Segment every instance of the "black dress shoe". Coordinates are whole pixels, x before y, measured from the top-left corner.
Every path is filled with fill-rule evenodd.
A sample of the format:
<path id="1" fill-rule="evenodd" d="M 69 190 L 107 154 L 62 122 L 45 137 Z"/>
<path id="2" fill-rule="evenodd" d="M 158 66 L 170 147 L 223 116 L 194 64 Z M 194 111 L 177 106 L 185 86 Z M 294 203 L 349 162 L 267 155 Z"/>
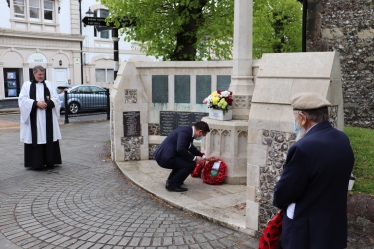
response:
<path id="1" fill-rule="evenodd" d="M 177 187 L 169 186 L 165 186 L 165 187 L 168 191 L 175 192 L 184 192 L 188 190 L 187 188 L 179 187 L 181 186 Z"/>

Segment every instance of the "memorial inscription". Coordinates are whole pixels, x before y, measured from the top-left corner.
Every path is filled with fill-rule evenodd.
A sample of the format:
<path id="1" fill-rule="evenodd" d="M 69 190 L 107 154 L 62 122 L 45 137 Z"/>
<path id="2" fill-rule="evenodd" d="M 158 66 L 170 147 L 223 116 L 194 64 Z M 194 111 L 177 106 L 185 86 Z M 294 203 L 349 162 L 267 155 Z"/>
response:
<path id="1" fill-rule="evenodd" d="M 172 132 L 175 129 L 182 126 L 191 126 L 195 123 L 199 121 L 204 117 L 205 117 L 209 115 L 208 113 L 198 112 L 185 112 L 165 111 L 160 111 L 160 135 L 162 136 L 166 136 Z"/>
<path id="2" fill-rule="evenodd" d="M 231 82 L 231 76 L 223 75 L 218 75 L 217 78 L 217 89 L 220 90 L 228 90 Z"/>
<path id="3" fill-rule="evenodd" d="M 139 136 L 141 135 L 140 130 L 140 112 L 138 111 L 135 111 L 131 112 L 123 112 L 123 117 L 124 133 L 124 137 Z"/>
<path id="4" fill-rule="evenodd" d="M 174 94 L 174 102 L 177 103 L 190 103 L 190 75 L 175 75 L 175 79 Z"/>
<path id="5" fill-rule="evenodd" d="M 168 103 L 168 76 L 166 75 L 152 75 L 152 103 Z"/>
<path id="6" fill-rule="evenodd" d="M 203 104 L 203 100 L 210 95 L 212 91 L 211 88 L 211 76 L 209 75 L 197 75 L 196 78 L 196 104 Z"/>

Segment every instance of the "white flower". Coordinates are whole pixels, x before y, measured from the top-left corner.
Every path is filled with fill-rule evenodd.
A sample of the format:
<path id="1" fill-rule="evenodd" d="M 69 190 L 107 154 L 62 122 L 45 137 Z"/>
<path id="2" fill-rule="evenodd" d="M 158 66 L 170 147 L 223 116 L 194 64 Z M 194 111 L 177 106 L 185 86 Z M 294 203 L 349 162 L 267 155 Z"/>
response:
<path id="1" fill-rule="evenodd" d="M 221 97 L 225 97 L 223 98 L 230 96 L 230 92 L 228 91 L 223 91 L 220 93 Z"/>

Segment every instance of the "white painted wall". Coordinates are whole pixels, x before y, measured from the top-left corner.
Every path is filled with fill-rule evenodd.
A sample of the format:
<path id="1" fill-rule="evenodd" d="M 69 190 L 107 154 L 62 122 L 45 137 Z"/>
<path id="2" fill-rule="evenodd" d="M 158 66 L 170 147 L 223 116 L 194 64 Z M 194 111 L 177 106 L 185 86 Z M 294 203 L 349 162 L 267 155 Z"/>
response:
<path id="1" fill-rule="evenodd" d="M 70 0 L 61 0 L 60 3 L 60 12 L 58 15 L 58 10 L 56 10 L 56 13 L 59 19 L 60 27 L 60 33 L 64 33 L 71 34 L 71 19 Z"/>
<path id="2" fill-rule="evenodd" d="M 4 0 L 5 1 L 0 1 L 0 28 L 11 28 L 10 17 L 10 8 L 8 6 L 7 2 Z"/>

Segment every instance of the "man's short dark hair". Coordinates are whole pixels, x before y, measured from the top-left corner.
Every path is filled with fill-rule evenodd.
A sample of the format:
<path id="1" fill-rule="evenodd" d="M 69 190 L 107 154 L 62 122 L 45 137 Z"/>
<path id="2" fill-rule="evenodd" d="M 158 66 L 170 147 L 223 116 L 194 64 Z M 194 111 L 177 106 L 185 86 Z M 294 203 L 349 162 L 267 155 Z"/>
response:
<path id="1" fill-rule="evenodd" d="M 203 121 L 200 121 L 198 122 L 193 125 L 196 129 L 197 130 L 202 130 L 203 134 L 204 133 L 210 132 L 210 131 L 209 127 L 207 123 Z"/>
<path id="2" fill-rule="evenodd" d="M 329 117 L 328 108 L 326 105 L 326 107 L 318 108 L 319 109 L 302 110 L 302 112 L 306 115 L 309 120 L 313 122 L 318 123 L 325 121 L 329 121 Z"/>

